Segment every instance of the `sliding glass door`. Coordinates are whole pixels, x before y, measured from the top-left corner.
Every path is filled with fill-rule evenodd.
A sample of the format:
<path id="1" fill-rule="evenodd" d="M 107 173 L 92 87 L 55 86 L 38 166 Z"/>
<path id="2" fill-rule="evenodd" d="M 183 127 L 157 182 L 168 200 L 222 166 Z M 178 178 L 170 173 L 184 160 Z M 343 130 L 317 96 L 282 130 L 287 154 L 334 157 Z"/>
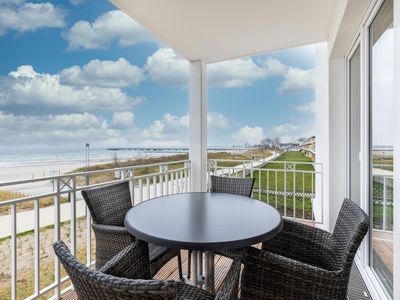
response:
<path id="1" fill-rule="evenodd" d="M 370 211 L 372 229 L 370 235 L 370 265 L 390 297 L 393 292 L 393 212 L 393 147 L 395 134 L 398 130 L 395 124 L 395 106 L 393 92 L 393 0 L 385 0 L 371 24 L 369 28 L 370 84 L 370 114 L 369 118 L 370 146 L 370 159 L 369 163 L 370 185 L 369 191 Z"/>

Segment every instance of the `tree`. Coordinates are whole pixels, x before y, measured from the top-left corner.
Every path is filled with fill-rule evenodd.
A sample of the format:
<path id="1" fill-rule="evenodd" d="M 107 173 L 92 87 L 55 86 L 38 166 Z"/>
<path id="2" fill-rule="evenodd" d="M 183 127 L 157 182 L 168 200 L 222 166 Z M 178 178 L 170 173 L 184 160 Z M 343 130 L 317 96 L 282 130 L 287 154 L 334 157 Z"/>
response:
<path id="1" fill-rule="evenodd" d="M 276 153 L 277 147 L 281 146 L 280 145 L 280 137 L 275 137 L 273 140 L 274 148 Z"/>
<path id="2" fill-rule="evenodd" d="M 263 139 L 261 142 L 262 150 L 265 151 L 267 149 L 272 148 L 273 142 L 271 138 L 266 138 L 268 137 L 264 138 Z"/>

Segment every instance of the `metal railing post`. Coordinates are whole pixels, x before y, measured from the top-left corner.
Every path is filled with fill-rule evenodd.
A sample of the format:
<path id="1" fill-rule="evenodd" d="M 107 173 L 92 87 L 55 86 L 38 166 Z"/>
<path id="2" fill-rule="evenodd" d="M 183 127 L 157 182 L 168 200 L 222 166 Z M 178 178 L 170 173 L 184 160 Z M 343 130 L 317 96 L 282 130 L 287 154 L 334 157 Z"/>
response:
<path id="1" fill-rule="evenodd" d="M 286 161 L 284 161 L 284 216 L 287 216 L 287 175 L 286 171 L 287 165 Z"/>
<path id="2" fill-rule="evenodd" d="M 54 229 L 54 241 L 59 241 L 61 238 L 60 217 L 60 197 L 61 199 L 60 190 L 60 180 L 58 177 L 57 179 L 52 182 L 55 183 L 55 189 L 57 194 L 54 197 L 55 220 Z M 60 299 L 60 287 L 61 277 L 60 262 L 57 256 L 55 256 L 55 282 L 57 286 L 56 287 L 54 293 L 56 299 Z"/>
<path id="3" fill-rule="evenodd" d="M 386 176 L 383 176 L 383 216 L 383 223 L 382 230 L 385 231 L 386 231 L 386 227 L 387 209 L 387 193 L 386 195 L 387 189 Z"/>

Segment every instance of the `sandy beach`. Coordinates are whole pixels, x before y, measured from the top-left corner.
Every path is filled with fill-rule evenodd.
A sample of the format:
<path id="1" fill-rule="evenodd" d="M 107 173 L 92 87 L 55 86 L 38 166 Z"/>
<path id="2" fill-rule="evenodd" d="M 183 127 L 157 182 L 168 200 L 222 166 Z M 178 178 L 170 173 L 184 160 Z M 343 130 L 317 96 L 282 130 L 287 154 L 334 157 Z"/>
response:
<path id="1" fill-rule="evenodd" d="M 54 162 L 40 163 L 41 164 L 34 163 L 30 164 L 26 163 L 22 165 L 16 165 L 0 166 L 0 184 L 12 181 L 25 180 L 68 173 L 78 168 L 85 166 L 85 162 L 69 161 L 61 162 L 59 161 L 55 163 Z M 37 183 L 16 185 L 5 187 L 0 187 L 0 189 L 5 190 L 19 192 L 30 195 L 35 194 L 51 192 L 53 188 L 51 181 Z M 111 162 L 111 158 L 110 160 L 104 160 L 92 161 L 92 165 Z"/>

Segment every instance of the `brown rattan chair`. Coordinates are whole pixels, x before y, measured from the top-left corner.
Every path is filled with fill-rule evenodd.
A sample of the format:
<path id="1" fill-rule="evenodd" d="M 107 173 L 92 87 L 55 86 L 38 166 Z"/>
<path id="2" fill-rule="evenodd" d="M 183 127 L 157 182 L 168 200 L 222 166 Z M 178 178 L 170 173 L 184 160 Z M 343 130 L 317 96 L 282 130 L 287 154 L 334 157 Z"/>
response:
<path id="1" fill-rule="evenodd" d="M 241 283 L 241 299 L 249 299 L 253 300 L 264 299 L 293 299 L 300 300 L 319 299 L 342 300 L 346 299 L 348 284 L 354 257 L 358 248 L 369 228 L 369 219 L 362 209 L 350 200 L 345 199 L 341 208 L 334 230 L 332 234 L 320 229 L 291 221 L 285 220 L 282 231 L 274 238 L 263 243 L 262 250 L 249 247 L 245 256 L 240 257 L 244 262 L 244 266 Z"/>
<path id="2" fill-rule="evenodd" d="M 96 268 L 99 269 L 109 260 L 115 255 L 135 241 L 135 237 L 130 234 L 124 227 L 124 219 L 127 212 L 132 206 L 132 202 L 129 187 L 129 183 L 127 181 L 93 189 L 83 190 L 82 194 L 93 218 L 93 223 L 92 227 L 95 235 L 96 243 Z M 176 256 L 178 257 L 179 270 L 180 278 L 182 278 L 182 265 L 180 251 L 179 249 L 170 249 L 165 247 L 149 244 L 150 266 L 152 276 L 156 274 L 169 260 Z"/>
<path id="3" fill-rule="evenodd" d="M 191 285 L 170 280 L 165 281 L 159 280 L 152 280 L 150 272 L 148 243 L 139 241 L 130 245 L 120 252 L 98 270 L 93 270 L 82 264 L 72 255 L 67 247 L 61 240 L 53 244 L 55 252 L 68 274 L 74 286 L 78 299 L 92 300 L 105 299 L 127 299 L 143 300 L 158 299 L 162 300 L 183 299 L 189 300 L 193 299 L 202 300 L 233 300 L 237 299 L 241 263 L 237 260 L 233 262 L 229 271 L 216 295 Z"/>

